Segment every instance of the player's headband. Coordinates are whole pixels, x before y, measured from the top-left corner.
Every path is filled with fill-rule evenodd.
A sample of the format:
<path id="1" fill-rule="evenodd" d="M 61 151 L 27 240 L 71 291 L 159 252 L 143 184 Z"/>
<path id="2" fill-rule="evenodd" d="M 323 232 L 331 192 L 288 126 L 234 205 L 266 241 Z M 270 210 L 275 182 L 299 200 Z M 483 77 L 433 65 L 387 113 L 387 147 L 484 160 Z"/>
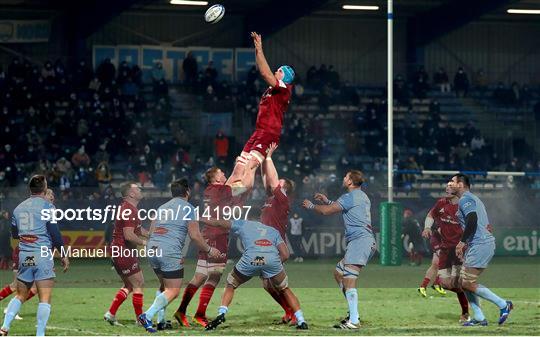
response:
<path id="1" fill-rule="evenodd" d="M 283 72 L 284 76 L 283 78 L 283 82 L 287 84 L 291 84 L 293 81 L 295 76 L 295 72 L 294 71 L 291 67 L 287 65 L 284 65 L 277 69 L 279 69 Z"/>

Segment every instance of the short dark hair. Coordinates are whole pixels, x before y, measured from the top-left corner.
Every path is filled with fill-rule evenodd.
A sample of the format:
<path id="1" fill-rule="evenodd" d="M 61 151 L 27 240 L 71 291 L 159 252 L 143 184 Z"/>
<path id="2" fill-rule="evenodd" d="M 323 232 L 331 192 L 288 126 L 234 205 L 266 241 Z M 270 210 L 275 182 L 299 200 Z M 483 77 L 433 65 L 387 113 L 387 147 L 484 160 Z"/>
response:
<path id="1" fill-rule="evenodd" d="M 121 194 L 123 198 L 127 197 L 132 186 L 132 185 L 136 185 L 136 182 L 132 181 L 129 181 L 121 185 Z"/>
<path id="2" fill-rule="evenodd" d="M 348 170 L 349 177 L 352 181 L 355 186 L 361 186 L 365 181 L 363 174 L 360 170 L 350 170 L 349 172 Z"/>
<path id="3" fill-rule="evenodd" d="M 47 187 L 47 183 L 46 178 L 44 175 L 35 175 L 30 178 L 30 179 L 28 184 L 31 194 L 40 194 L 45 192 Z"/>
<path id="4" fill-rule="evenodd" d="M 462 182 L 467 188 L 470 188 L 471 184 L 470 183 L 470 179 L 467 175 L 460 173 L 456 174 L 452 177 L 456 177 L 458 182 Z"/>
<path id="5" fill-rule="evenodd" d="M 210 168 L 205 172 L 204 177 L 207 184 L 210 184 L 211 182 L 214 178 L 216 173 L 220 170 L 218 167 L 215 166 Z"/>
<path id="6" fill-rule="evenodd" d="M 186 197 L 189 190 L 190 190 L 188 180 L 187 178 L 182 178 L 176 180 L 171 183 L 171 191 L 172 197 Z"/>

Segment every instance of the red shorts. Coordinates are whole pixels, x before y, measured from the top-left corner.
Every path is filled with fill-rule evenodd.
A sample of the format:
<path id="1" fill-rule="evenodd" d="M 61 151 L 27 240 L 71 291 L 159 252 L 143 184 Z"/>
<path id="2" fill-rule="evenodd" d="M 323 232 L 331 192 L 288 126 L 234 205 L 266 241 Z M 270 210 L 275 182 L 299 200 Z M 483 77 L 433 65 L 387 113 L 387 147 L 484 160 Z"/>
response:
<path id="1" fill-rule="evenodd" d="M 462 263 L 458 257 L 456 256 L 455 247 L 451 247 L 453 248 L 441 248 L 439 252 L 439 261 L 438 266 L 439 270 L 448 269 L 455 265 L 462 265 Z"/>
<path id="2" fill-rule="evenodd" d="M 228 234 L 215 235 L 217 236 L 210 238 L 205 238 L 206 243 L 211 247 L 218 249 L 223 255 L 219 258 L 209 258 L 206 252 L 199 251 L 198 258 L 200 260 L 204 260 L 210 263 L 227 263 L 227 258 L 228 244 L 229 238 Z"/>
<path id="3" fill-rule="evenodd" d="M 135 274 L 141 271 L 138 258 L 136 257 L 114 257 L 112 259 L 113 265 L 115 269 L 120 276 L 130 276 Z"/>
<path id="4" fill-rule="evenodd" d="M 13 249 L 12 254 L 12 258 L 11 256 L 12 262 L 12 270 L 16 271 L 18 270 L 19 256 L 19 249 L 18 245 Z"/>
<path id="5" fill-rule="evenodd" d="M 442 244 L 440 235 L 437 231 L 433 231 L 432 235 L 430 237 L 430 244 L 431 250 L 435 253 L 439 250 L 441 249 L 441 244 Z"/>
<path id="6" fill-rule="evenodd" d="M 249 153 L 252 151 L 257 151 L 265 157 L 268 149 L 271 143 L 279 144 L 280 135 L 278 135 L 266 132 L 263 130 L 255 130 L 250 137 L 246 143 L 242 151 Z"/>

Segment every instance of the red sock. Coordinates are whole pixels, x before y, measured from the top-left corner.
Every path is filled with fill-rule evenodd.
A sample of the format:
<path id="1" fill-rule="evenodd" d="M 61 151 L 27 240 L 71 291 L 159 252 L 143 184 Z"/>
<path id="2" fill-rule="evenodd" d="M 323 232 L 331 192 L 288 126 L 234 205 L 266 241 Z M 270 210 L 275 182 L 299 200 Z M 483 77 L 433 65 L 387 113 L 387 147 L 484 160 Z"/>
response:
<path id="1" fill-rule="evenodd" d="M 10 286 L 11 285 L 6 285 L 0 292 L 0 300 L 2 300 L 13 293 L 13 291 Z"/>
<path id="2" fill-rule="evenodd" d="M 426 288 L 428 285 L 430 281 L 430 279 L 426 277 L 423 280 L 422 285 L 421 283 L 420 287 Z"/>
<path id="3" fill-rule="evenodd" d="M 282 307 L 286 314 L 290 314 L 290 311 L 292 311 L 292 309 L 290 309 L 285 299 L 281 294 L 281 293 L 276 290 L 272 288 L 271 289 L 267 289 L 267 291 L 278 304 Z"/>
<path id="4" fill-rule="evenodd" d="M 143 312 L 143 294 L 135 293 L 134 293 L 132 297 L 132 302 L 136 317 L 138 318 Z"/>
<path id="5" fill-rule="evenodd" d="M 440 285 L 440 279 L 438 275 L 433 283 L 433 285 Z"/>
<path id="6" fill-rule="evenodd" d="M 468 301 L 464 292 L 463 291 L 459 291 L 458 293 L 457 291 L 457 297 L 459 301 L 462 311 L 462 315 L 468 314 Z"/>
<path id="7" fill-rule="evenodd" d="M 121 305 L 127 298 L 128 294 L 125 289 L 124 290 L 123 288 L 118 291 L 113 300 L 109 309 L 109 312 L 114 316 Z"/>
<path id="8" fill-rule="evenodd" d="M 280 302 L 280 304 L 285 311 L 286 314 L 290 316 L 292 316 L 294 313 L 292 309 L 289 305 L 286 298 L 283 293 L 284 292 L 279 292 Z"/>
<path id="9" fill-rule="evenodd" d="M 214 292 L 215 288 L 213 285 L 208 284 L 203 286 L 200 295 L 199 300 L 199 304 L 196 312 L 196 316 L 200 316 L 204 317 L 206 314 L 206 310 L 209 303 Z"/>
<path id="10" fill-rule="evenodd" d="M 180 306 L 177 310 L 178 312 L 185 313 L 190 302 L 193 297 L 196 293 L 198 289 L 198 287 L 190 283 L 189 283 L 185 289 Z"/>
<path id="11" fill-rule="evenodd" d="M 27 301 L 29 300 L 36 295 L 36 292 L 35 292 L 31 290 L 28 293 L 26 300 Z"/>

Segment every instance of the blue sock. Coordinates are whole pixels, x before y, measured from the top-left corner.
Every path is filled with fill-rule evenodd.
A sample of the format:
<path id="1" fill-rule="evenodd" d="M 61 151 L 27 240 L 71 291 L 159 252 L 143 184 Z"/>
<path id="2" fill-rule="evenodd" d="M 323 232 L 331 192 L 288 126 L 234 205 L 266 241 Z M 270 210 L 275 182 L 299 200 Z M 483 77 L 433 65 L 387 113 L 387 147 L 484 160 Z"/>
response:
<path id="1" fill-rule="evenodd" d="M 220 306 L 218 309 L 218 315 L 225 314 L 227 314 L 228 310 L 228 307 L 226 306 Z"/>
<path id="2" fill-rule="evenodd" d="M 480 284 L 479 284 L 476 290 L 475 294 L 493 303 L 499 307 L 499 309 L 503 309 L 505 308 L 507 304 L 505 300 L 501 298 L 494 293 L 488 288 Z"/>
<path id="3" fill-rule="evenodd" d="M 165 321 L 165 313 L 166 307 L 157 312 L 157 323 L 164 323 Z M 162 292 L 159 290 L 157 290 L 156 293 L 156 297 L 160 295 L 161 295 Z"/>
<path id="4" fill-rule="evenodd" d="M 469 291 L 464 291 L 465 294 L 467 298 L 472 309 L 474 318 L 478 321 L 482 321 L 486 319 L 480 307 L 480 305 L 478 297 L 473 293 Z"/>
<path id="5" fill-rule="evenodd" d="M 37 317 L 37 325 L 36 336 L 45 336 L 45 331 L 48 320 L 50 315 L 51 309 L 51 305 L 47 303 L 44 303 L 40 302 L 38 306 L 36 317 Z"/>
<path id="6" fill-rule="evenodd" d="M 299 309 L 299 310 L 294 313 L 295 316 L 297 320 L 297 323 L 298 325 L 305 322 L 305 321 L 302 310 Z"/>
<path id="7" fill-rule="evenodd" d="M 160 295 L 156 297 L 153 303 L 149 309 L 145 312 L 146 315 L 148 320 L 152 320 L 155 314 L 164 308 L 168 305 L 168 301 L 164 294 L 162 292 Z"/>
<path id="8" fill-rule="evenodd" d="M 7 307 L 7 309 L 2 327 L 2 329 L 7 330 L 5 331 L 9 330 L 11 323 L 20 310 L 22 303 L 18 298 L 14 297 L 9 303 Z"/>
<path id="9" fill-rule="evenodd" d="M 350 322 L 354 324 L 358 324 L 359 323 L 358 302 L 358 297 L 357 290 L 356 288 L 346 289 L 346 298 L 348 303 L 349 311 L 349 318 Z"/>

